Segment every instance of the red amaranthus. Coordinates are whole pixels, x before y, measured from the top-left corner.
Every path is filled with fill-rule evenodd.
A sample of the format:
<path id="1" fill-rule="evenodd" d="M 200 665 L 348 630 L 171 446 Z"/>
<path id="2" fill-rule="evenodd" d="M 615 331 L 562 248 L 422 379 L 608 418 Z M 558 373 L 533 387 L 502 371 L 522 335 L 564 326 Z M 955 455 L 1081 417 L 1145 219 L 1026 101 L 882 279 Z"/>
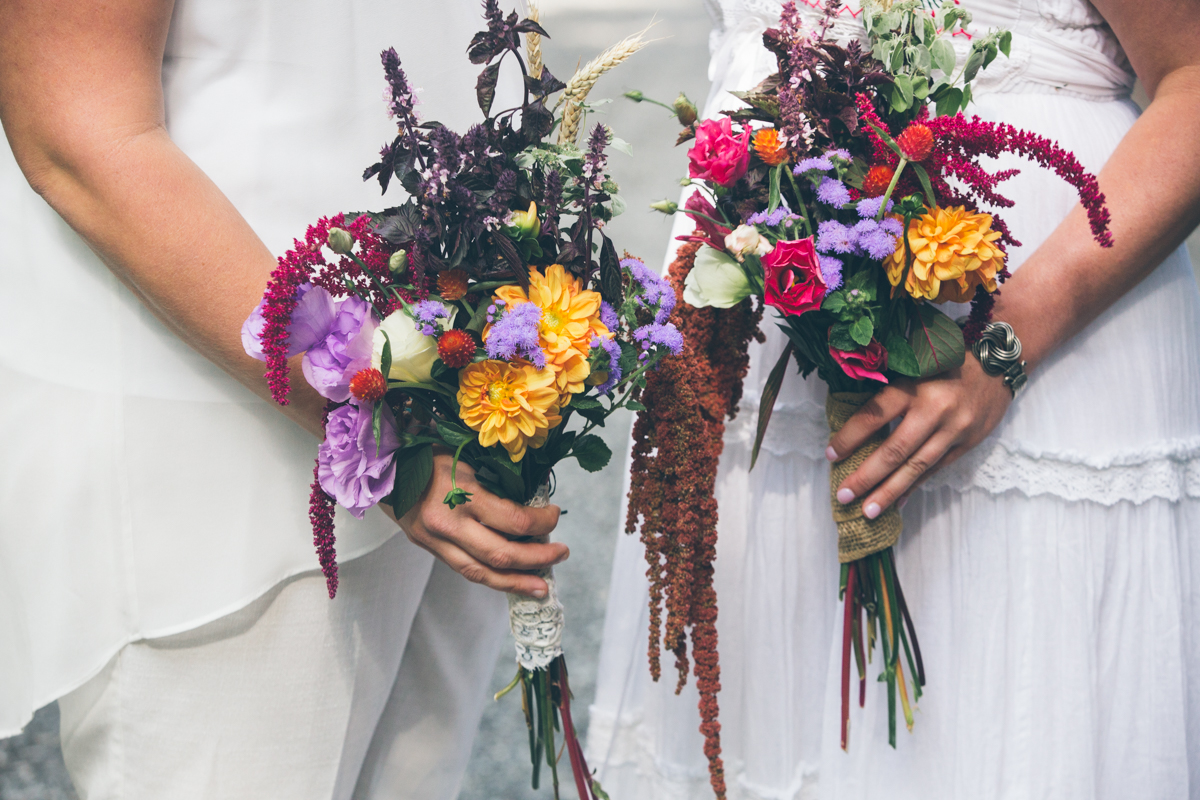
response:
<path id="1" fill-rule="evenodd" d="M 661 677 L 660 644 L 676 656 L 680 691 L 688 676 L 687 631 L 690 627 L 695 676 L 700 696 L 701 730 L 705 737 L 712 786 L 718 798 L 726 797 L 716 695 L 720 688 L 716 630 L 717 604 L 713 580 L 718 512 L 713 495 L 726 418 L 735 416 L 749 364 L 749 339 L 762 337 L 757 328 L 763 312 L 748 300 L 733 309 L 693 308 L 682 301 L 683 285 L 700 245 L 694 242 L 682 246 L 668 276 L 679 299 L 671 319 L 684 335 L 685 349 L 680 355 L 665 358 L 656 372 L 651 373 L 641 399 L 648 410 L 639 413 L 633 428 L 634 448 L 626 532 L 639 529 L 645 546 L 651 594 L 649 656 L 653 678 Z M 661 616 L 666 605 L 665 627 Z"/>

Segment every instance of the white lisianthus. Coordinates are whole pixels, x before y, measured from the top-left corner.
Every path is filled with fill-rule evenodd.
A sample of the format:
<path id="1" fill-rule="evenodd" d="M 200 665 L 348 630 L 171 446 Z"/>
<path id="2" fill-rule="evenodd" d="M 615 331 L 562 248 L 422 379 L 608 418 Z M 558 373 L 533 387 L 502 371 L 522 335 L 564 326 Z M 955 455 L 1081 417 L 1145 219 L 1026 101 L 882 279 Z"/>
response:
<path id="1" fill-rule="evenodd" d="M 752 293 L 751 285 L 741 265 L 726 253 L 704 244 L 697 253 L 694 265 L 686 278 L 683 296 L 684 301 L 696 308 L 711 307 L 732 308 Z"/>
<path id="2" fill-rule="evenodd" d="M 382 355 L 385 339 L 390 343 L 391 365 L 387 379 L 399 381 L 427 383 L 431 381 L 431 372 L 434 362 L 438 358 L 436 337 L 423 335 L 418 329 L 415 319 L 403 310 L 397 310 L 388 316 L 375 331 L 372 343 L 371 365 L 376 369 L 382 369 Z M 439 321 L 443 330 L 452 323 L 455 309 L 447 305 L 450 314 L 449 318 Z"/>
<path id="3" fill-rule="evenodd" d="M 735 256 L 741 262 L 748 253 L 761 257 L 770 252 L 773 248 L 769 240 L 761 235 L 754 226 L 747 225 L 741 225 L 726 236 L 724 242 L 727 250 Z"/>

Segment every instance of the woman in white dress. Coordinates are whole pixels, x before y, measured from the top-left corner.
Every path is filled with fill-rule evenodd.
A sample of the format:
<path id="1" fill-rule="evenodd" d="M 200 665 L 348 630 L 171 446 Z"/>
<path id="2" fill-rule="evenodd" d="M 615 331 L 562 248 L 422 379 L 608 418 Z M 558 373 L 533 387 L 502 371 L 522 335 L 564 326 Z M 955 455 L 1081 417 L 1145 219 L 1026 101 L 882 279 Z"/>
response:
<path id="1" fill-rule="evenodd" d="M 1200 216 L 1200 59 L 1194 46 L 1200 34 L 1194 3 L 1176 0 L 1136 3 L 1094 0 L 962 0 L 978 28 L 1012 29 L 1012 58 L 999 58 L 975 84 L 975 113 L 1056 139 L 1098 175 L 1113 215 L 1114 249 L 1095 247 L 1073 190 L 1048 173 L 1011 159 L 1023 172 L 1001 188 L 1017 205 L 1003 216 L 1024 246 L 1010 252 L 1014 275 L 997 303 L 995 319 L 1010 322 L 1023 342 L 1031 380 L 1015 403 L 999 379 L 985 376 L 974 359 L 946 378 L 891 387 L 829 443 L 820 382 L 786 378 L 756 470 L 747 472 L 761 387 L 785 342 L 770 324 L 765 345 L 755 346 L 740 415 L 727 429 L 717 487 L 720 515 L 716 584 L 720 605 L 722 743 L 730 798 L 888 798 L 931 800 L 1200 798 L 1200 453 L 1200 295 L 1182 242 Z M 840 665 L 835 528 L 830 518 L 827 449 L 846 455 L 868 431 L 904 417 L 878 455 L 841 487 L 883 508 L 902 498 L 905 529 L 897 554 L 905 593 L 919 633 L 928 682 L 913 731 L 888 748 L 885 694 L 869 683 L 865 710 L 852 709 L 849 754 L 839 748 Z M 618 546 L 588 752 L 607 790 L 622 800 L 711 797 L 693 688 L 673 697 L 673 681 L 651 684 L 645 664 L 645 566 L 638 540 L 625 536 Z M 779 0 L 709 0 L 715 24 L 708 116 L 733 105 L 727 91 L 752 86 L 776 68 L 758 37 L 778 20 Z M 861 35 L 857 3 L 835 18 L 839 38 Z M 1153 101 L 1141 116 L 1129 97 L 1137 71 Z M 821 15 L 817 0 L 796 3 L 811 22 Z"/>
<path id="2" fill-rule="evenodd" d="M 0 153 L 0 562 L 0 736 L 18 732 L 38 707 L 59 698 L 65 760 L 83 798 L 451 798 L 456 796 L 504 629 L 504 599 L 489 588 L 544 593 L 543 580 L 514 570 L 540 567 L 566 557 L 560 544 L 511 544 L 499 532 L 549 534 L 558 509 L 527 510 L 472 488 L 476 501 L 451 513 L 439 501 L 449 486 L 443 457 L 426 499 L 403 522 L 407 538 L 381 513 L 337 520 L 342 591 L 330 602 L 316 564 L 306 507 L 322 401 L 297 380 L 287 418 L 268 400 L 262 365 L 244 354 L 239 333 L 280 253 L 319 216 L 379 205 L 378 192 L 357 178 L 392 131 L 385 115 L 380 50 L 396 46 L 416 85 L 428 88 L 426 116 L 460 128 L 475 120 L 474 73 L 464 51 L 479 23 L 477 3 L 466 0 L 421 3 L 392 0 L 177 0 L 1 0 L 0 10 L 0 118 L 12 149 Z"/>

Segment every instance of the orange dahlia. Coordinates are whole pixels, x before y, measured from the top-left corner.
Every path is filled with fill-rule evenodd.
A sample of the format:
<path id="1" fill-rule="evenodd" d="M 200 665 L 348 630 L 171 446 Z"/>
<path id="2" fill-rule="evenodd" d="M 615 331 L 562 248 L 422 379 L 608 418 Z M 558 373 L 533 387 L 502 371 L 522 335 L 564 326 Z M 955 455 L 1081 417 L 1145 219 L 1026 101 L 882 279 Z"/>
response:
<path id="1" fill-rule="evenodd" d="M 764 163 L 770 166 L 776 166 L 788 160 L 790 154 L 775 128 L 761 128 L 755 134 L 753 140 L 754 149 Z"/>
<path id="2" fill-rule="evenodd" d="M 527 363 L 512 363 L 496 360 L 486 360 L 469 365 L 460 371 L 457 397 L 463 422 L 478 433 L 480 444 L 486 447 L 499 443 L 508 451 L 511 461 L 518 462 L 523 458 L 528 447 L 539 447 L 545 442 L 548 432 L 562 422 L 559 412 L 559 393 L 555 387 L 555 374 L 550 370 L 539 370 Z"/>
<path id="3" fill-rule="evenodd" d="M 977 286 L 983 286 L 988 293 L 997 290 L 996 276 L 1004 267 L 1004 254 L 996 244 L 1002 234 L 991 229 L 992 219 L 990 215 L 969 212 L 960 207 L 926 209 L 927 213 L 911 221 L 908 233 L 909 248 L 913 257 L 905 288 L 914 297 L 940 302 L 967 302 L 973 298 Z M 901 244 L 885 263 L 889 280 L 893 286 L 899 285 L 905 271 L 905 248 Z"/>
<path id="4" fill-rule="evenodd" d="M 865 197 L 875 197 L 883 195 L 886 191 L 894 175 L 894 168 L 885 165 L 871 166 L 864 179 L 861 190 Z"/>
<path id="5" fill-rule="evenodd" d="M 554 373 L 556 387 L 564 396 L 564 406 L 569 400 L 569 395 L 583 391 L 590 369 L 587 359 L 593 337 L 609 337 L 609 331 L 599 317 L 601 298 L 598 292 L 583 289 L 581 280 L 567 274 L 562 265 L 548 266 L 544 275 L 535 268 L 529 269 L 530 285 L 527 292 L 517 285 L 498 288 L 495 294 L 511 307 L 533 301 L 542 311 L 539 332 L 540 344 L 547 360 L 547 369 Z M 490 330 L 485 329 L 485 341 Z"/>

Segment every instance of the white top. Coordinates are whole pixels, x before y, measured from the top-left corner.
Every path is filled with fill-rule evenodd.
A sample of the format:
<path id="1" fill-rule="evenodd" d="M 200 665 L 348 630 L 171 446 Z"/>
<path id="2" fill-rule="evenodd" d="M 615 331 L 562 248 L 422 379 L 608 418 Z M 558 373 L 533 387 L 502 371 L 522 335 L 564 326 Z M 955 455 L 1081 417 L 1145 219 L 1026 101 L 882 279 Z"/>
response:
<path id="1" fill-rule="evenodd" d="M 26 183 L 7 147 L 0 150 L 0 352 L 0 635 L 0 737 L 18 731 L 35 709 L 84 682 L 126 642 L 186 630 L 239 608 L 284 578 L 317 566 L 306 510 L 317 442 L 162 327 Z M 480 26 L 477 3 L 465 0 L 420 3 L 407 0 L 177 0 L 163 70 L 168 126 L 174 140 L 220 187 L 274 252 L 283 253 L 319 216 L 383 206 L 377 183 L 358 179 L 395 131 L 386 115 L 379 51 L 394 45 L 420 94 L 423 116 L 462 129 L 479 118 L 473 91 L 477 70 L 464 55 L 471 36 Z M 359 522 L 339 514 L 336 545 L 341 559 L 370 551 L 398 530 L 381 513 Z"/>

